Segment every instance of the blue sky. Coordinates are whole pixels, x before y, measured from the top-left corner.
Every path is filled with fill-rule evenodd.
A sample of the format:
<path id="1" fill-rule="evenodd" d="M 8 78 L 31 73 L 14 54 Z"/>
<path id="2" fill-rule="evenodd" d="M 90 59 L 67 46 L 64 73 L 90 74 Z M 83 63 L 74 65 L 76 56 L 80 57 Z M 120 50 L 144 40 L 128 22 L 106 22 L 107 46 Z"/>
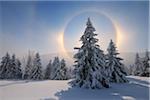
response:
<path id="1" fill-rule="evenodd" d="M 80 44 L 76 42 L 80 39 L 79 38 L 83 33 L 85 28 L 87 17 L 90 17 L 93 23 L 93 25 L 96 29 L 99 37 L 101 49 L 106 50 L 108 44 L 111 37 L 115 42 L 116 36 L 115 29 L 113 24 L 111 20 L 119 25 L 120 29 L 121 29 L 122 39 L 118 48 L 120 52 L 138 52 L 143 51 L 148 48 L 148 16 L 148 12 L 149 7 L 148 2 L 143 2 L 139 1 L 131 2 L 128 1 L 122 2 L 113 1 L 109 2 L 100 1 L 90 2 L 84 2 L 76 1 L 72 2 L 66 1 L 67 2 L 61 1 L 63 2 L 57 1 L 46 1 L 44 2 L 40 1 L 36 2 L 32 1 L 28 2 L 26 1 L 22 2 L 16 1 L 18 2 L 11 2 L 0 2 L 1 12 L 0 18 L 1 22 L 0 41 L 0 55 L 4 55 L 7 51 L 13 53 L 15 53 L 19 55 L 23 55 L 28 52 L 28 50 L 38 51 L 42 54 L 61 52 L 60 51 L 58 40 L 58 36 L 60 32 L 64 32 L 64 45 L 67 51 L 73 51 L 73 47 Z M 107 14 L 106 17 L 103 13 Z"/>

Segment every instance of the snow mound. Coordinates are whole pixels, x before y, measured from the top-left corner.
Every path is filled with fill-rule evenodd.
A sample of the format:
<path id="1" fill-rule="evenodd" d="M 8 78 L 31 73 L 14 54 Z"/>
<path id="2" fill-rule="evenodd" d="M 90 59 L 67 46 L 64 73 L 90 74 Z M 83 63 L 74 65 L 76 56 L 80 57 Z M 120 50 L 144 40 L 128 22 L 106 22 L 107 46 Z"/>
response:
<path id="1" fill-rule="evenodd" d="M 149 100 L 149 93 L 150 83 L 149 78 L 144 77 L 132 76 L 128 76 L 127 78 L 131 81 L 128 83 L 122 83 L 124 84 L 118 83 L 114 83 L 110 85 L 111 87 L 107 89 L 97 89 L 93 90 L 87 89 L 77 88 L 73 88 L 67 83 L 70 81 L 56 81 L 52 80 L 42 81 L 17 81 L 1 80 L 0 83 L 0 100 Z"/>

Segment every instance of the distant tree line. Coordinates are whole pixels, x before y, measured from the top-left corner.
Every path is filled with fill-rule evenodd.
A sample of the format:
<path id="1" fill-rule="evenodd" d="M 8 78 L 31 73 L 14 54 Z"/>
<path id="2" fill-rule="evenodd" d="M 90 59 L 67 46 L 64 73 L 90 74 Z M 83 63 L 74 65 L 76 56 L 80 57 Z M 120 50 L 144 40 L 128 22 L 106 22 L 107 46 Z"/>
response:
<path id="1" fill-rule="evenodd" d="M 61 59 L 60 61 L 59 57 L 55 57 L 52 63 L 52 60 L 50 60 L 45 70 L 43 69 L 39 53 L 36 53 L 34 57 L 29 53 L 28 56 L 27 61 L 24 67 L 24 71 L 23 69 L 20 61 L 18 58 L 17 59 L 14 53 L 11 57 L 9 53 L 5 53 L 7 54 L 3 57 L 2 58 L 0 66 L 0 79 L 12 79 L 19 80 L 17 79 L 34 80 L 42 80 L 46 79 L 57 80 L 65 80 L 69 79 L 71 74 L 70 73 L 71 69 L 70 71 L 69 68 L 66 67 L 66 63 L 64 59 Z"/>
<path id="2" fill-rule="evenodd" d="M 150 77 L 150 66 L 149 62 L 150 62 L 149 52 L 147 51 L 146 50 L 145 55 L 142 59 L 139 55 L 139 53 L 136 53 L 135 60 L 134 64 L 130 66 L 130 73 L 131 75 L 142 76 Z"/>

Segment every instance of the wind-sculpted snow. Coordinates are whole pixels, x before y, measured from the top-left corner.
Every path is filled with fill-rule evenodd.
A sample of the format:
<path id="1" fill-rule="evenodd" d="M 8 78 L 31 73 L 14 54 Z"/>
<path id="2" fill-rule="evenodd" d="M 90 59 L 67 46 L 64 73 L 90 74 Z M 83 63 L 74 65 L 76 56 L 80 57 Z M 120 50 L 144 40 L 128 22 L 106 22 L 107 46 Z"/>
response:
<path id="1" fill-rule="evenodd" d="M 89 89 L 77 88 L 73 87 L 73 89 L 68 83 L 72 80 L 66 81 L 57 80 L 59 81 L 52 80 L 42 81 L 19 81 L 1 80 L 0 83 L 0 100 L 149 100 L 149 78 L 144 77 L 132 76 L 128 76 L 129 83 L 114 83 L 110 84 L 110 88 L 94 89 L 96 90 Z"/>

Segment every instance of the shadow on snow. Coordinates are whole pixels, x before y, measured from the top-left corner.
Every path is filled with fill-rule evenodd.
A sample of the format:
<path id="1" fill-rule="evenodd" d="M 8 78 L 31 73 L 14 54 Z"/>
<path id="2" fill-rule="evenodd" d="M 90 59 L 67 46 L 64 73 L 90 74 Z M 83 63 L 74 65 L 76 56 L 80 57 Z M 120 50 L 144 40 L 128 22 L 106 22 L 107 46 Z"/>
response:
<path id="1" fill-rule="evenodd" d="M 69 89 L 64 91 L 65 90 L 60 91 L 56 93 L 55 92 L 55 96 L 57 96 L 59 100 L 148 100 L 149 98 L 149 86 L 148 88 L 147 83 L 142 81 L 143 82 L 142 84 L 145 84 L 145 86 L 141 85 L 140 86 L 141 82 L 141 80 L 135 79 L 137 80 L 133 80 L 135 81 L 140 84 L 137 84 L 136 84 L 132 82 L 126 83 L 112 83 L 110 87 L 111 88 L 105 89 L 99 89 L 93 90 L 89 89 L 77 88 L 76 87 L 70 88 Z M 52 99 L 47 99 L 50 100 Z"/>

